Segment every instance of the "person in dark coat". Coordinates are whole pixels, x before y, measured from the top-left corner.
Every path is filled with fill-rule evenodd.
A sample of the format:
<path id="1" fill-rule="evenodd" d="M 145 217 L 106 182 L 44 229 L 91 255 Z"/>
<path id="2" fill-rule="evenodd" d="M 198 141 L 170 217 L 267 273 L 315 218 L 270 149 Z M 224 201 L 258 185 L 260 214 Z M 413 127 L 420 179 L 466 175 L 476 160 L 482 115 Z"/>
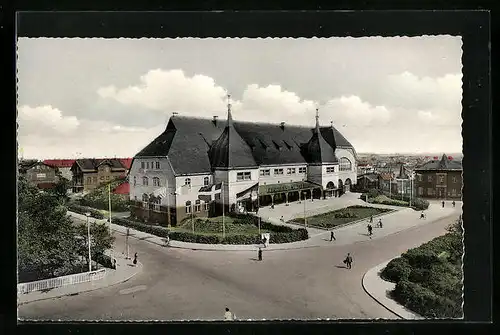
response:
<path id="1" fill-rule="evenodd" d="M 261 261 L 262 261 L 262 250 L 263 249 L 259 248 L 258 253 L 258 260 Z"/>
<path id="2" fill-rule="evenodd" d="M 336 240 L 336 238 L 333 231 L 331 231 L 330 238 L 330 242 L 334 240 Z"/>
<path id="3" fill-rule="evenodd" d="M 353 261 L 351 256 L 350 253 L 348 253 L 344 261 L 345 265 L 346 263 L 347 269 L 351 269 L 352 267 L 352 261 Z"/>
<path id="4" fill-rule="evenodd" d="M 453 208 L 454 206 L 455 208 L 455 204 L 456 204 L 454 200 L 452 203 Z"/>
<path id="5" fill-rule="evenodd" d="M 373 223 L 373 216 L 370 216 L 370 221 L 368 222 Z"/>
<path id="6" fill-rule="evenodd" d="M 379 219 L 378 224 L 378 225 L 381 229 L 383 226 L 381 219 Z"/>
<path id="7" fill-rule="evenodd" d="M 445 206 L 445 201 L 442 201 L 442 208 L 446 207 Z"/>
<path id="8" fill-rule="evenodd" d="M 370 236 L 373 235 L 372 230 L 373 229 L 371 225 L 369 224 L 367 228 L 368 228 L 368 232 Z"/>
<path id="9" fill-rule="evenodd" d="M 134 257 L 133 264 L 136 265 L 137 265 L 137 251 L 134 255 Z"/>

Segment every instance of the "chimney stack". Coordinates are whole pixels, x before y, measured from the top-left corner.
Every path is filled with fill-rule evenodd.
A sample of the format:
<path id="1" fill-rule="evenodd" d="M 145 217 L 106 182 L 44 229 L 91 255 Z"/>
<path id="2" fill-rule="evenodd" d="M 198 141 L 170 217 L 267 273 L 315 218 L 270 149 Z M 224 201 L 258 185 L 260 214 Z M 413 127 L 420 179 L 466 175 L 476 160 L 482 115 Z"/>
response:
<path id="1" fill-rule="evenodd" d="M 285 127 L 285 122 L 281 122 L 280 125 L 280 127 L 283 131 Z"/>

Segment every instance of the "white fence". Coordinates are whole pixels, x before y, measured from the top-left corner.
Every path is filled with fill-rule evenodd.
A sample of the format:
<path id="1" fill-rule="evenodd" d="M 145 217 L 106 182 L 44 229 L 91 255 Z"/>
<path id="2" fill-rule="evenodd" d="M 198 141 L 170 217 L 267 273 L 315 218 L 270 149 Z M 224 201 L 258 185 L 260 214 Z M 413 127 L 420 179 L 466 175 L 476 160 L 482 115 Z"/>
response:
<path id="1" fill-rule="evenodd" d="M 49 289 L 71 285 L 103 279 L 105 275 L 105 268 L 94 271 L 64 276 L 43 280 L 25 283 L 21 283 L 17 285 L 19 295 L 22 294 Z"/>

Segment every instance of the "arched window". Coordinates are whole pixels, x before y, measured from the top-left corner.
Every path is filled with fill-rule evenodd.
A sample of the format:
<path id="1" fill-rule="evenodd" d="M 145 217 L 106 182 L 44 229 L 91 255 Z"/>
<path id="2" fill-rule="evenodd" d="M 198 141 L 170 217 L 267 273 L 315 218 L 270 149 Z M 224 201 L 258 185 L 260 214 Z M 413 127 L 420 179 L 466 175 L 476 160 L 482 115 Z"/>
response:
<path id="1" fill-rule="evenodd" d="M 204 177 L 204 186 L 208 186 L 209 184 L 209 177 Z"/>
<path id="2" fill-rule="evenodd" d="M 185 184 L 186 186 L 190 186 L 191 184 L 191 179 L 190 178 L 186 178 L 185 180 Z"/>
<path id="3" fill-rule="evenodd" d="M 162 200 L 161 196 L 159 196 L 155 198 L 154 205 L 154 210 L 156 211 L 160 211 L 161 204 L 161 200 Z"/>
<path id="4" fill-rule="evenodd" d="M 160 179 L 157 177 L 153 177 L 153 186 L 160 186 Z"/>
<path id="5" fill-rule="evenodd" d="M 136 186 L 137 180 L 136 176 L 134 176 L 133 179 L 133 185 Z"/>
<path id="6" fill-rule="evenodd" d="M 148 177 L 143 177 L 142 180 L 143 180 L 143 184 L 144 186 L 148 186 Z"/>
<path id="7" fill-rule="evenodd" d="M 201 206 L 201 202 L 200 200 L 196 200 L 195 203 L 195 212 L 200 212 Z"/>
<path id="8" fill-rule="evenodd" d="M 186 213 L 188 214 L 191 213 L 191 201 L 186 201 L 185 205 L 186 209 Z"/>
<path id="9" fill-rule="evenodd" d="M 148 203 L 149 197 L 147 194 L 143 194 L 142 197 L 143 208 L 147 208 L 148 207 Z"/>
<path id="10" fill-rule="evenodd" d="M 340 157 L 339 165 L 340 171 L 348 171 L 352 170 L 352 164 L 350 160 L 348 158 L 342 157 L 341 159 Z"/>

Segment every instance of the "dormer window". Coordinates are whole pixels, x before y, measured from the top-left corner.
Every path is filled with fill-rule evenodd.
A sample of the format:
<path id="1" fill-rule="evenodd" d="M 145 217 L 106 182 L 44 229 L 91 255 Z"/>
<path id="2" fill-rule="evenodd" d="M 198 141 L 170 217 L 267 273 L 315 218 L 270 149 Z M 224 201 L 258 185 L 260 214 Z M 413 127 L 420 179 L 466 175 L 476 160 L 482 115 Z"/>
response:
<path id="1" fill-rule="evenodd" d="M 208 186 L 209 184 L 209 177 L 204 177 L 204 186 Z"/>

